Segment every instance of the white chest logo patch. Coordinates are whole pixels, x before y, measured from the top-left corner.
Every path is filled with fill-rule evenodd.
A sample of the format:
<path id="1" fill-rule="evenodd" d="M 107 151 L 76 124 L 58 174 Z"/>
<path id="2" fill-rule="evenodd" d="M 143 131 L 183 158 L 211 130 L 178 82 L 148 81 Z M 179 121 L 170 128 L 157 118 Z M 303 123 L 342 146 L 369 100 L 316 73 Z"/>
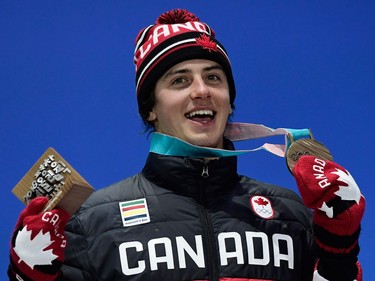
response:
<path id="1" fill-rule="evenodd" d="M 150 218 L 146 199 L 144 198 L 140 198 L 142 199 L 130 200 L 132 201 L 119 202 L 119 206 L 123 224 L 124 227 L 132 226 L 146 223 L 150 222 Z"/>
<path id="2" fill-rule="evenodd" d="M 270 219 L 274 217 L 274 211 L 272 207 L 271 201 L 267 198 L 263 196 L 252 196 L 250 199 L 250 203 L 253 210 L 257 215 L 265 219 Z"/>

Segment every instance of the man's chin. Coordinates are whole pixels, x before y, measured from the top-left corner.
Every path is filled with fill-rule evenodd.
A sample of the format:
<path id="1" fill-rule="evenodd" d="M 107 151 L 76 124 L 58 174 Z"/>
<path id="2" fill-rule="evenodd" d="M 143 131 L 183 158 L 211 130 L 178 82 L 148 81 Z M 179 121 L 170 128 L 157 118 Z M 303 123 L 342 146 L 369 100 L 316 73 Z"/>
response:
<path id="1" fill-rule="evenodd" d="M 193 145 L 198 146 L 214 148 L 222 148 L 222 141 L 218 140 L 218 138 L 213 138 L 212 136 L 208 136 L 207 135 L 203 136 L 195 136 L 187 138 L 185 141 Z"/>

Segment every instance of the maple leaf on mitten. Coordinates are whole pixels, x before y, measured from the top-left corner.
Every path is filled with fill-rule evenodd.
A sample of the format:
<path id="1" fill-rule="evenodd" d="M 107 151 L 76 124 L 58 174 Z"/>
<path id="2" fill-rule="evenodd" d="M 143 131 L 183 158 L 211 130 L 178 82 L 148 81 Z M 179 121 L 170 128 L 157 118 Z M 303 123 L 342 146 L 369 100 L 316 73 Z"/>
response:
<path id="1" fill-rule="evenodd" d="M 303 156 L 298 161 L 293 171 L 298 187 L 305 205 L 314 210 L 314 223 L 319 226 L 329 231 L 330 233 L 342 236 L 351 235 L 358 230 L 364 211 L 365 201 L 355 181 L 348 171 L 339 165 L 331 161 L 324 161 L 313 156 Z"/>
<path id="2" fill-rule="evenodd" d="M 10 255 L 11 263 L 8 271 L 8 275 L 15 280 L 20 278 L 26 280 L 34 280 L 53 281 L 58 277 L 60 268 L 64 258 L 64 252 L 66 245 L 64 233 L 65 226 L 69 219 L 69 214 L 63 210 L 59 209 L 54 209 L 47 212 L 42 212 L 48 200 L 46 197 L 37 197 L 31 201 L 27 207 L 22 211 L 18 221 L 12 238 Z"/>
<path id="3" fill-rule="evenodd" d="M 13 249 L 19 258 L 18 264 L 23 260 L 29 267 L 33 269 L 35 265 L 42 264 L 51 265 L 53 260 L 59 256 L 53 254 L 52 249 L 46 250 L 44 249 L 52 244 L 50 232 L 43 234 L 42 230 L 32 239 L 31 237 L 32 231 L 27 230 L 27 226 L 25 226 L 18 233 L 15 240 L 15 246 Z M 27 245 L 27 247 L 24 246 Z"/>

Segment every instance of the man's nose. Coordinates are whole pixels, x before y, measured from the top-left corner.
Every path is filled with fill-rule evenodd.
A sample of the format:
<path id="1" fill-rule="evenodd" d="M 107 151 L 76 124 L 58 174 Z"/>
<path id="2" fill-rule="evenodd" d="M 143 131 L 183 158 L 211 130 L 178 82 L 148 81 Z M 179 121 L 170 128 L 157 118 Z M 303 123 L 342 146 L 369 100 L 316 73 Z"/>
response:
<path id="1" fill-rule="evenodd" d="M 206 98 L 211 97 L 210 89 L 202 78 L 196 78 L 193 83 L 192 96 L 192 98 Z"/>

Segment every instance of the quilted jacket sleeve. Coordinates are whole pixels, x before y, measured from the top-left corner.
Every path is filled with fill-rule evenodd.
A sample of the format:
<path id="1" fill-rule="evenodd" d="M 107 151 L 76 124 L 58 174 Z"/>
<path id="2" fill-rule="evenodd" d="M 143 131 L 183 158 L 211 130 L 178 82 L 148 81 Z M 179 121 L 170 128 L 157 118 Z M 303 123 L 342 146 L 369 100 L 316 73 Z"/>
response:
<path id="1" fill-rule="evenodd" d="M 78 216 L 76 216 L 71 219 L 66 228 L 66 234 L 68 245 L 65 254 L 65 260 L 63 265 L 61 269 L 62 271 L 62 276 L 59 281 L 89 281 L 97 280 L 89 273 L 90 267 L 90 263 L 88 253 L 88 244 L 82 227 Z"/>

